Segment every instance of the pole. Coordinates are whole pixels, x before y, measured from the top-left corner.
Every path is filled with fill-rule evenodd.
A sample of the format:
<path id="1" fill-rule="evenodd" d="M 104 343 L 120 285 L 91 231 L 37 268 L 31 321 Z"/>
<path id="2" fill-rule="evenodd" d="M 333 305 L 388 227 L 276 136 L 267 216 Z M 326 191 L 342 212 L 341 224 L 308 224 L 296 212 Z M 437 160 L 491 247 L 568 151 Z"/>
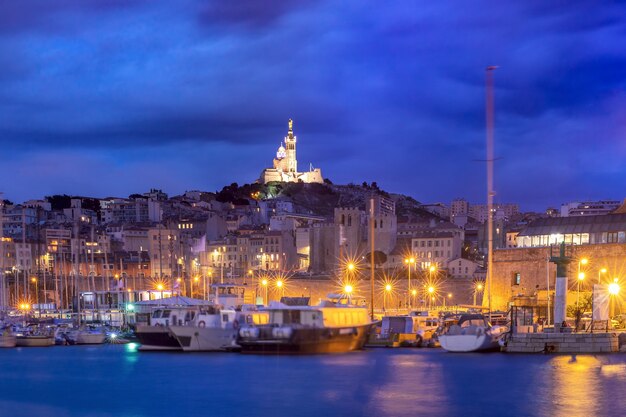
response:
<path id="1" fill-rule="evenodd" d="M 488 256 L 487 279 L 488 302 L 489 320 L 491 322 L 491 313 L 492 301 L 491 290 L 493 271 L 493 199 L 494 195 L 493 184 L 493 164 L 494 154 L 493 150 L 494 144 L 494 107 L 493 84 L 493 71 L 498 67 L 492 66 L 486 67 L 486 123 L 487 127 L 486 131 L 487 137 L 487 198 L 488 220 Z"/>
<path id="2" fill-rule="evenodd" d="M 548 255 L 546 265 L 546 269 L 547 297 L 547 321 L 546 325 L 549 325 L 551 316 L 550 311 L 550 290 L 549 279 L 550 275 L 549 270 L 549 262 L 550 258 Z"/>
<path id="3" fill-rule="evenodd" d="M 374 200 L 373 195 L 370 200 L 370 240 L 371 246 L 370 248 L 371 252 L 370 256 L 371 260 L 371 265 L 370 288 L 370 310 L 372 322 L 374 319 L 374 292 L 375 270 L 375 258 L 374 251 L 375 253 L 374 220 Z"/>
<path id="4" fill-rule="evenodd" d="M 408 270 L 408 288 L 407 292 L 409 296 L 408 299 L 408 306 L 409 312 L 411 309 L 411 260 L 409 257 Z"/>

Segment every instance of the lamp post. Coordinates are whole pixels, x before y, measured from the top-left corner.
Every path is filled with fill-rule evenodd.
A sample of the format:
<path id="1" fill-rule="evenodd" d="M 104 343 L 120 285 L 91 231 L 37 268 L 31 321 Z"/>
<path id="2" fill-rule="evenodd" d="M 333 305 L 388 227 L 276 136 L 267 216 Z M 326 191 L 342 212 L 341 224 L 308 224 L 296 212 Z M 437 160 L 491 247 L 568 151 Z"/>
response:
<path id="1" fill-rule="evenodd" d="M 614 280 L 608 287 L 609 297 L 610 295 L 609 304 L 609 319 L 615 315 L 615 303 L 616 297 L 619 293 L 620 291 L 620 287 L 618 283 L 618 278 L 614 278 Z"/>
<path id="2" fill-rule="evenodd" d="M 389 284 L 386 284 L 385 287 L 384 295 L 383 300 L 383 310 L 385 313 L 386 309 L 386 300 L 387 294 L 391 292 L 392 288 L 393 287 Z"/>
<path id="3" fill-rule="evenodd" d="M 581 283 L 585 278 L 585 273 L 583 272 L 579 272 L 578 276 L 577 285 L 577 300 L 576 302 L 577 306 L 577 310 L 580 310 L 579 298 L 580 296 L 580 287 Z"/>
<path id="4" fill-rule="evenodd" d="M 38 286 L 38 281 L 36 277 L 32 277 L 31 280 L 31 282 L 35 284 L 35 290 L 36 298 L 35 296 L 36 302 L 36 304 L 39 305 L 39 301 Z"/>
<path id="5" fill-rule="evenodd" d="M 264 278 L 265 279 L 262 279 L 261 283 L 264 288 L 264 292 L 265 294 L 264 298 L 264 302 L 266 306 L 269 304 L 268 295 L 268 280 Z"/>
<path id="6" fill-rule="evenodd" d="M 476 298 L 477 292 L 481 292 L 483 290 L 483 286 L 481 283 L 477 283 L 474 288 L 473 295 L 473 304 L 475 307 L 477 302 Z"/>
<path id="7" fill-rule="evenodd" d="M 417 290 L 416 289 L 412 289 L 411 291 L 411 295 L 413 299 L 412 301 L 414 302 L 416 300 L 414 300 L 417 294 Z"/>
<path id="8" fill-rule="evenodd" d="M 282 280 L 278 280 L 276 283 L 276 287 L 281 291 L 281 300 L 283 296 L 284 298 L 284 290 L 283 286 L 284 284 Z"/>
<path id="9" fill-rule="evenodd" d="M 351 299 L 351 295 L 353 291 L 353 289 L 352 285 L 348 284 L 344 286 L 344 293 L 347 295 L 348 299 L 348 304 L 352 304 Z"/>
<path id="10" fill-rule="evenodd" d="M 598 272 L 598 284 L 602 283 L 601 282 L 601 274 L 603 274 L 607 273 L 607 269 L 605 268 L 601 268 Z"/>
<path id="11" fill-rule="evenodd" d="M 432 307 L 432 302 L 434 298 L 434 295 L 435 289 L 433 286 L 429 286 L 427 290 L 428 290 L 429 296 L 429 311 Z"/>
<path id="12" fill-rule="evenodd" d="M 411 266 L 415 264 L 416 261 L 414 257 L 410 257 L 405 259 L 405 262 L 408 266 L 408 280 L 407 293 L 410 294 L 411 292 Z M 412 306 L 411 299 L 410 295 L 408 298 L 408 309 L 410 310 Z"/>
<path id="13" fill-rule="evenodd" d="M 159 290 L 161 295 L 160 299 L 162 300 L 163 298 L 163 291 L 164 287 L 163 284 L 159 283 L 156 288 L 157 288 L 158 292 Z"/>

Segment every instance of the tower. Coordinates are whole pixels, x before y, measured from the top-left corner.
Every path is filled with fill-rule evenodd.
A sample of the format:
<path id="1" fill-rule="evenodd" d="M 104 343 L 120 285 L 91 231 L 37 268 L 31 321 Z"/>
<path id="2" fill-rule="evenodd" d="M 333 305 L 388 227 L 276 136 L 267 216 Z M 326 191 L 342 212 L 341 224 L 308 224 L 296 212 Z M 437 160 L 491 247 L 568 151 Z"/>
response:
<path id="1" fill-rule="evenodd" d="M 287 165 L 287 171 L 293 173 L 297 172 L 296 146 L 297 139 L 293 132 L 293 123 L 292 119 L 289 119 L 288 126 L 288 133 L 284 140 L 285 142 L 286 153 Z"/>

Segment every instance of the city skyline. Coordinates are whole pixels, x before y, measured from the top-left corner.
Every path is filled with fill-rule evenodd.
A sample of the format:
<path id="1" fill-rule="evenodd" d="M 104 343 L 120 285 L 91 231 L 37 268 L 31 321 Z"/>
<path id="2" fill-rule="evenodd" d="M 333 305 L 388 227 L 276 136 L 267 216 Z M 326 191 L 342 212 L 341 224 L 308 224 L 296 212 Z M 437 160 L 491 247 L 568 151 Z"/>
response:
<path id="1" fill-rule="evenodd" d="M 567 8 L 482 2 L 494 18 L 484 22 L 477 6 L 472 10 L 447 3 L 423 6 L 406 3 L 364 10 L 355 2 L 344 3 L 293 1 L 213 5 L 192 1 L 171 5 L 165 2 L 81 2 L 72 0 L 53 6 L 36 0 L 0 5 L 0 55 L 5 63 L 0 69 L 1 107 L 0 142 L 4 150 L 5 180 L 0 184 L 6 198 L 16 202 L 53 194 L 123 196 L 157 187 L 175 195 L 190 189 L 214 191 L 229 183 L 252 183 L 267 165 L 285 133 L 286 120 L 293 117 L 302 167 L 314 162 L 333 183 L 376 182 L 385 190 L 409 195 L 424 203 L 447 202 L 459 196 L 480 205 L 485 199 L 484 71 L 487 65 L 500 65 L 495 74 L 496 122 L 496 202 L 517 203 L 525 210 L 538 210 L 576 200 L 622 199 L 626 175 L 624 165 L 625 85 L 621 75 L 625 69 L 624 6 L 591 7 L 577 1 Z"/>

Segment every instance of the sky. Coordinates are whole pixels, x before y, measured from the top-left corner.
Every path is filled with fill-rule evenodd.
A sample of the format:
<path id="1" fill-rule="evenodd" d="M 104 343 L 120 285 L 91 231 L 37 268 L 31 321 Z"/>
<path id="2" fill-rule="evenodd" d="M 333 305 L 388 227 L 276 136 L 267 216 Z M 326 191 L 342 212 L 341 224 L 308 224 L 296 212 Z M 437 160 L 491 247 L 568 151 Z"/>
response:
<path id="1" fill-rule="evenodd" d="M 199 0 L 22 0 L 0 2 L 0 187 L 6 198 L 17 202 L 46 195 L 126 196 L 158 187 L 173 196 L 188 190 L 215 191 L 230 183 L 251 183 L 270 165 L 292 117 L 298 141 L 299 168 L 317 167 L 336 184 L 375 182 L 384 190 L 406 194 L 426 203 L 445 202 L 461 197 L 479 205 L 486 201 L 485 148 L 485 67 L 495 64 L 495 202 L 520 204 L 521 209 L 540 210 L 572 201 L 626 198 L 626 2 L 604 1 L 456 1 L 262 0 L 213 1 Z"/>

